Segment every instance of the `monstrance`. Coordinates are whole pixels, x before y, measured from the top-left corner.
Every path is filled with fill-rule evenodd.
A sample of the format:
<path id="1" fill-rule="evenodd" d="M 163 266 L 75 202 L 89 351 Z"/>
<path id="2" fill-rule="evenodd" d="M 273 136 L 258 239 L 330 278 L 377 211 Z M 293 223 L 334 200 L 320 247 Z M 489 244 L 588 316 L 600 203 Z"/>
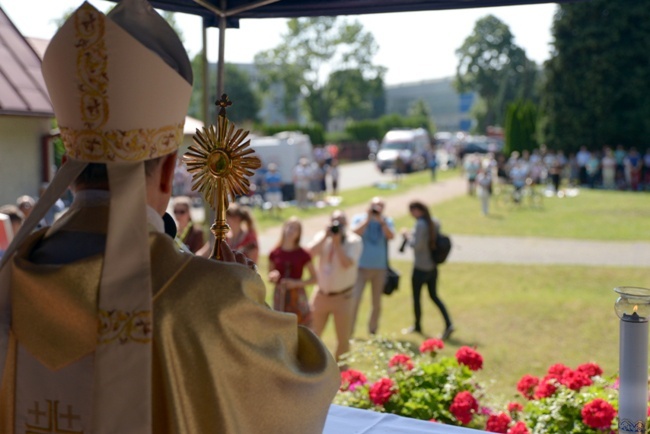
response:
<path id="1" fill-rule="evenodd" d="M 226 118 L 226 108 L 233 104 L 224 93 L 215 104 L 220 107 L 217 119 L 217 126 L 213 125 L 205 126 L 201 130 L 197 129 L 193 138 L 195 145 L 190 146 L 183 158 L 192 176 L 192 190 L 197 190 L 202 193 L 205 199 L 215 211 L 215 220 L 210 229 L 216 238 L 210 258 L 221 260 L 220 246 L 230 228 L 226 221 L 226 211 L 230 202 L 236 194 L 248 194 L 250 187 L 250 182 L 248 178 L 254 174 L 253 170 L 262 166 L 259 157 L 252 155 L 256 152 L 250 148 L 250 139 L 245 141 L 249 132 L 242 129 L 235 130 L 235 125 Z"/>

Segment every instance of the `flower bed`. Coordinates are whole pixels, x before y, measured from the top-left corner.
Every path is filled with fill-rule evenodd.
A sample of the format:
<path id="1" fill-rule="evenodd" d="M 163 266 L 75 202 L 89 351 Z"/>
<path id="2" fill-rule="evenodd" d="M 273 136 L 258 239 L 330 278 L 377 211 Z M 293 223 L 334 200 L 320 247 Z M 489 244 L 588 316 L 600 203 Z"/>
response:
<path id="1" fill-rule="evenodd" d="M 543 377 L 524 375 L 516 386 L 519 396 L 518 400 L 501 404 L 488 403 L 488 396 L 484 387 L 475 380 L 474 372 L 483 368 L 483 358 L 475 348 L 461 347 L 454 356 L 443 355 L 444 343 L 437 339 L 428 339 L 417 349 L 381 338 L 375 338 L 369 341 L 358 343 L 344 361 L 350 367 L 364 366 L 365 373 L 353 368 L 341 372 L 341 387 L 333 403 L 359 408 L 506 434 L 577 434 L 616 433 L 617 429 L 618 382 L 616 378 L 603 377 L 602 369 L 595 363 L 586 363 L 573 369 L 561 364 L 552 365 Z"/>

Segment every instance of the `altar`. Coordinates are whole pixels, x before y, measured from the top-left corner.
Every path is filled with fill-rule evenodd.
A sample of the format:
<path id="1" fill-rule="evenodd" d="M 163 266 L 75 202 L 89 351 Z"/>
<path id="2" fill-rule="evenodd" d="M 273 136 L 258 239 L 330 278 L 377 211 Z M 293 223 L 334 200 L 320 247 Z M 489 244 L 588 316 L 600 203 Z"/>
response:
<path id="1" fill-rule="evenodd" d="M 323 434 L 425 434 L 476 434 L 482 431 L 405 417 L 392 414 L 382 413 L 332 404 L 329 410 Z"/>

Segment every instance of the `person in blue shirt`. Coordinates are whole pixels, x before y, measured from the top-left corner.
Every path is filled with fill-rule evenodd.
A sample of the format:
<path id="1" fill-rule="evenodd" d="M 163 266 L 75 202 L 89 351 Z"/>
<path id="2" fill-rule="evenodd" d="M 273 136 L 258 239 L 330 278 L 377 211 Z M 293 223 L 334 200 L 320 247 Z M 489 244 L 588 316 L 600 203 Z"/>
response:
<path id="1" fill-rule="evenodd" d="M 265 187 L 265 199 L 268 204 L 271 214 L 274 210 L 278 215 L 280 212 L 280 205 L 283 199 L 282 190 L 282 179 L 280 174 L 277 170 L 277 165 L 274 163 L 270 163 L 267 168 L 268 169 L 265 175 L 264 181 Z"/>
<path id="2" fill-rule="evenodd" d="M 385 204 L 380 197 L 375 197 L 371 201 L 368 211 L 353 217 L 351 229 L 362 238 L 363 249 L 359 262 L 359 270 L 357 279 L 354 289 L 355 300 L 353 313 L 352 332 L 354 332 L 358 310 L 366 283 L 370 282 L 372 297 L 372 305 L 368 328 L 369 334 L 376 334 L 378 327 L 381 310 L 381 298 L 388 265 L 388 241 L 394 238 L 395 231 L 392 219 L 384 215 Z"/>

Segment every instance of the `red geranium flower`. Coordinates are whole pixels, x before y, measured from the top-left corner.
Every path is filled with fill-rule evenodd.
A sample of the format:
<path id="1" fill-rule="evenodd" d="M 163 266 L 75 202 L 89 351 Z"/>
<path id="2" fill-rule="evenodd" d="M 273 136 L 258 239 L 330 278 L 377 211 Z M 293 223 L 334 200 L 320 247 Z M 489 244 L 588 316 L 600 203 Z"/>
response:
<path id="1" fill-rule="evenodd" d="M 547 376 L 549 376 L 553 377 L 557 379 L 561 379 L 565 372 L 570 371 L 571 371 L 571 369 L 565 365 L 560 363 L 553 365 L 548 369 Z"/>
<path id="2" fill-rule="evenodd" d="M 450 412 L 463 424 L 468 424 L 472 419 L 473 414 L 478 410 L 478 402 L 469 391 L 462 391 L 455 396 L 450 407 Z"/>
<path id="3" fill-rule="evenodd" d="M 508 411 L 512 413 L 519 412 L 523 411 L 523 405 L 517 402 L 510 402 L 507 407 Z"/>
<path id="4" fill-rule="evenodd" d="M 458 363 L 468 366 L 470 370 L 474 371 L 481 370 L 483 363 L 483 359 L 481 355 L 475 350 L 467 346 L 463 346 L 457 351 L 456 356 Z"/>
<path id="5" fill-rule="evenodd" d="M 437 351 L 444 348 L 444 344 L 442 340 L 438 339 L 431 338 L 426 340 L 421 344 L 420 349 L 421 354 L 428 354 L 435 355 Z"/>
<path id="6" fill-rule="evenodd" d="M 346 390 L 354 391 L 357 386 L 365 384 L 367 380 L 365 376 L 362 372 L 351 369 L 341 372 L 341 383 L 340 390 L 343 391 L 348 391 Z"/>
<path id="7" fill-rule="evenodd" d="M 414 366 L 412 360 L 408 355 L 402 354 L 396 354 L 390 359 L 389 363 L 389 367 L 394 367 L 403 368 L 407 370 L 412 370 Z"/>
<path id="8" fill-rule="evenodd" d="M 369 393 L 369 397 L 372 402 L 376 405 L 380 406 L 385 404 L 396 391 L 395 386 L 392 380 L 388 378 L 383 378 L 374 383 L 370 388 Z"/>
<path id="9" fill-rule="evenodd" d="M 581 411 L 582 421 L 588 426 L 595 429 L 609 429 L 616 414 L 616 412 L 612 405 L 603 399 L 598 398 L 584 405 Z"/>
<path id="10" fill-rule="evenodd" d="M 517 385 L 517 389 L 522 395 L 528 399 L 533 399 L 535 389 L 539 383 L 539 379 L 537 377 L 527 374 L 525 374 L 519 381 Z"/>
<path id="11" fill-rule="evenodd" d="M 492 432 L 497 433 L 506 434 L 508 429 L 508 425 L 513 421 L 506 413 L 501 413 L 497 415 L 494 414 L 489 416 L 486 423 L 486 432 Z"/>
<path id="12" fill-rule="evenodd" d="M 591 363 L 586 363 L 581 365 L 577 367 L 576 371 L 581 372 L 585 374 L 589 377 L 600 376 L 603 372 L 599 365 L 598 364 L 589 362 Z"/>
<path id="13" fill-rule="evenodd" d="M 535 398 L 539 399 L 546 398 L 552 396 L 556 392 L 557 388 L 556 382 L 557 380 L 553 375 L 548 375 L 542 379 L 536 389 L 534 395 Z"/>
<path id="14" fill-rule="evenodd" d="M 569 371 L 565 371 L 559 382 L 564 385 L 570 389 L 575 391 L 579 391 L 583 386 L 588 386 L 594 383 L 592 381 L 584 372 L 567 370 Z"/>
<path id="15" fill-rule="evenodd" d="M 520 421 L 513 425 L 507 432 L 507 434 L 530 434 L 524 422 Z"/>

